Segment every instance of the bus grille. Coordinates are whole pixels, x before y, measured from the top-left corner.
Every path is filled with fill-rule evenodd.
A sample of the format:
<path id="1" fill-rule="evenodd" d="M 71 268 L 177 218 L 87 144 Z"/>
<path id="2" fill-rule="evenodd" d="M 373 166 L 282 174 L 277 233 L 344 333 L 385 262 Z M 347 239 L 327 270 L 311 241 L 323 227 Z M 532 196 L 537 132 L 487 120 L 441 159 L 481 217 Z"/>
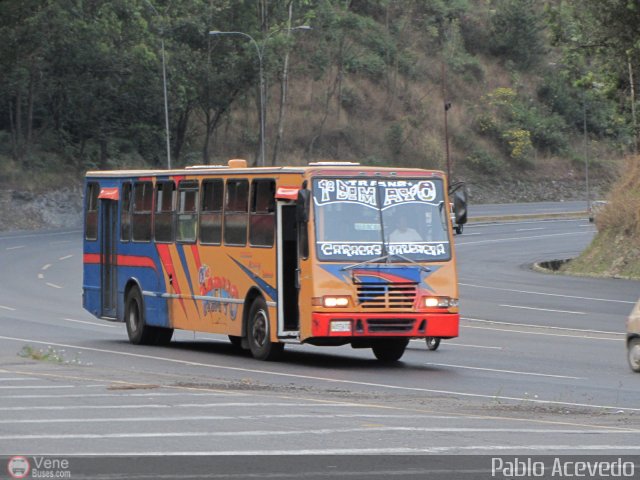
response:
<path id="1" fill-rule="evenodd" d="M 368 331 L 372 333 L 377 332 L 408 332 L 413 330 L 415 319 L 367 319 Z"/>
<path id="2" fill-rule="evenodd" d="M 400 285 L 398 284 L 360 284 L 358 287 L 358 300 L 362 308 L 408 309 L 413 307 L 416 294 L 416 286 L 411 284 Z"/>

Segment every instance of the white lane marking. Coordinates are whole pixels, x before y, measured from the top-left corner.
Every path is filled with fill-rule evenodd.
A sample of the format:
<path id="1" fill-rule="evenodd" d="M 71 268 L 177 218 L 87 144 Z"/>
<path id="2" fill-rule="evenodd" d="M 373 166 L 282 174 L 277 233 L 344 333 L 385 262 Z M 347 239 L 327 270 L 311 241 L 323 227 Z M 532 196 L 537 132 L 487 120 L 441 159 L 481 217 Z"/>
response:
<path id="1" fill-rule="evenodd" d="M 493 346 L 472 345 L 466 344 L 457 343 L 446 341 L 446 345 L 448 346 L 463 347 L 473 348 L 488 349 L 501 350 L 505 349 L 503 347 Z"/>
<path id="2" fill-rule="evenodd" d="M 535 228 L 517 229 L 516 228 L 516 232 L 533 231 L 539 230 L 543 230 L 546 228 L 542 227 L 537 227 Z"/>
<path id="3" fill-rule="evenodd" d="M 542 238 L 554 237 L 561 236 L 584 235 L 586 232 L 569 232 L 563 233 L 541 235 L 533 236 L 508 238 L 487 240 L 481 240 L 477 241 L 456 243 L 456 246 L 473 245 L 489 243 L 499 243 L 512 241 L 527 240 Z"/>
<path id="4" fill-rule="evenodd" d="M 332 407 L 341 408 L 346 407 L 361 408 L 362 405 L 346 403 L 298 403 L 276 402 L 222 402 L 218 403 L 194 403 L 172 404 L 129 404 L 107 405 L 68 405 L 16 407 L 0 407 L 0 411 L 27 411 L 38 410 L 57 411 L 87 409 L 94 410 L 133 409 L 163 409 L 186 408 L 217 408 L 228 407 L 232 408 L 245 407 L 255 408 L 274 407 L 300 408 Z M 458 418 L 460 417 L 440 416 L 435 416 L 432 418 Z"/>
<path id="5" fill-rule="evenodd" d="M 625 333 L 621 332 L 604 331 L 588 329 L 581 329 L 564 327 L 550 326 L 531 324 L 526 324 L 510 322 L 505 322 L 492 320 L 463 317 L 461 319 L 466 321 L 489 324 L 503 325 L 521 327 L 527 327 L 539 329 L 545 329 L 563 331 L 582 333 L 595 333 L 611 335 L 625 335 Z"/>
<path id="6" fill-rule="evenodd" d="M 62 289 L 63 287 L 53 283 L 47 282 L 46 285 L 52 288 L 58 289 Z"/>
<path id="7" fill-rule="evenodd" d="M 13 386 L 9 386 L 1 385 L 0 389 L 56 389 L 75 388 L 75 385 L 27 385 Z"/>
<path id="8" fill-rule="evenodd" d="M 237 393 L 226 393 L 208 392 L 196 393 L 183 391 L 178 393 L 169 392 L 141 393 L 115 393 L 93 394 L 74 394 L 52 395 L 35 394 L 23 395 L 0 395 L 0 399 L 42 399 L 81 398 L 88 398 L 107 397 L 111 398 L 132 397 L 148 397 L 183 396 L 246 396 L 245 394 Z"/>
<path id="9" fill-rule="evenodd" d="M 531 291 L 512 289 L 497 287 L 484 286 L 480 285 L 464 283 L 459 283 L 460 286 L 464 286 L 468 287 L 494 290 L 528 294 L 547 296 L 566 298 L 595 301 L 604 302 L 620 303 L 629 304 L 635 304 L 637 301 L 629 301 L 588 297 L 577 296 Z"/>
<path id="10" fill-rule="evenodd" d="M 43 266 L 41 270 L 45 271 L 49 269 L 52 265 L 51 264 L 47 264 Z"/>
<path id="11" fill-rule="evenodd" d="M 501 304 L 500 307 L 504 307 L 530 310 L 550 312 L 559 313 L 578 314 L 582 315 L 586 315 L 586 312 L 569 311 L 550 309 L 539 308 L 522 306 L 511 305 Z"/>
<path id="12" fill-rule="evenodd" d="M 73 257 L 73 254 L 69 254 L 71 255 L 67 255 L 59 258 L 59 261 L 63 261 L 65 260 Z"/>
<path id="13" fill-rule="evenodd" d="M 465 326 L 465 328 L 474 329 L 486 330 L 491 331 L 496 331 L 504 333 L 516 333 L 530 335 L 550 336 L 559 337 L 563 337 L 575 339 L 598 340 L 612 341 L 621 342 L 626 340 L 623 338 L 613 338 L 601 337 L 584 335 L 580 335 L 560 334 L 556 333 L 534 332 L 530 331 L 514 330 L 497 328 L 474 326 Z"/>
<path id="14" fill-rule="evenodd" d="M 483 445 L 451 446 L 444 446 L 417 448 L 402 447 L 392 448 L 367 448 L 351 449 L 343 448 L 333 449 L 267 450 L 238 450 L 226 451 L 222 450 L 210 451 L 145 451 L 135 452 L 127 451 L 126 455 L 132 457 L 183 456 L 243 456 L 276 455 L 282 456 L 291 455 L 333 455 L 398 454 L 429 454 L 483 451 L 491 452 L 496 451 L 507 451 L 520 452 L 524 451 L 545 452 L 549 455 L 559 451 L 582 451 L 587 452 L 613 450 L 615 455 L 618 451 L 626 450 L 637 451 L 637 445 L 552 445 L 548 444 L 534 445 L 530 444 L 526 445 L 492 445 L 482 444 Z M 75 451 L 70 452 L 50 451 L 27 451 L 30 456 L 61 457 L 77 456 L 88 457 L 116 457 L 124 455 L 122 451 L 105 452 L 105 451 L 79 453 Z M 300 472 L 289 475 L 280 472 L 277 478 L 300 478 Z M 363 473 L 371 477 L 371 471 L 361 472 L 349 471 L 350 476 Z M 430 468 L 425 471 L 425 478 L 433 474 L 434 470 Z M 0 453 L 4 456 L 14 454 L 15 450 Z M 412 468 L 408 474 L 414 475 L 420 472 Z M 324 470 L 316 476 L 327 476 L 327 472 Z M 305 471 L 306 476 L 314 476 L 314 472 Z M 397 469 L 388 473 L 398 475 Z M 375 473 L 385 475 L 381 470 Z"/>
<path id="15" fill-rule="evenodd" d="M 463 235 L 466 237 L 476 235 L 482 235 L 482 233 L 481 232 L 477 232 L 469 233 L 467 232 Z"/>
<path id="16" fill-rule="evenodd" d="M 88 347 L 66 344 L 62 344 L 14 337 L 0 336 L 0 340 L 32 343 L 104 353 L 166 362 L 218 370 L 226 370 L 238 372 L 252 373 L 289 378 L 304 379 L 332 383 L 354 385 L 389 389 L 394 390 L 431 393 L 484 399 L 534 403 L 538 404 L 593 408 L 611 410 L 609 409 L 640 412 L 640 407 L 629 407 L 618 405 L 605 405 L 547 400 L 484 394 L 446 390 L 431 389 L 416 387 L 407 387 L 403 386 L 332 378 L 265 370 L 244 368 L 217 364 L 208 364 L 164 357 Z"/>
<path id="17" fill-rule="evenodd" d="M 14 308 L 2 305 L 0 305 L 0 309 L 6 310 L 9 311 L 16 311 L 16 309 Z"/>
<path id="18" fill-rule="evenodd" d="M 0 378 L 0 382 L 5 381 L 27 381 L 40 380 L 36 378 L 14 377 L 6 377 L 4 378 Z"/>
<path id="19" fill-rule="evenodd" d="M 101 327 L 112 328 L 116 328 L 119 326 L 115 325 L 103 324 L 94 322 L 84 321 L 67 318 L 62 318 L 62 320 L 72 322 L 84 324 Z"/>
<path id="20" fill-rule="evenodd" d="M 40 273 L 37 274 L 38 279 L 44 279 L 44 274 Z"/>
<path id="21" fill-rule="evenodd" d="M 345 413 L 325 414 L 318 414 L 301 413 L 297 414 L 266 414 L 242 415 L 168 416 L 164 415 L 139 417 L 114 417 L 108 418 L 102 417 L 88 418 L 26 419 L 12 419 L 0 420 L 0 424 L 35 424 L 76 423 L 86 423 L 149 422 L 163 422 L 210 421 L 239 420 L 266 420 L 289 419 L 341 419 L 351 418 L 356 419 L 360 418 L 413 420 L 418 419 L 452 419 L 457 418 L 452 416 L 444 417 L 427 415 L 401 414 L 357 413 L 349 414 Z"/>
<path id="22" fill-rule="evenodd" d="M 419 448 L 400 447 L 396 448 L 371 448 L 349 449 L 345 448 L 331 449 L 272 450 L 192 451 L 145 451 L 135 452 L 127 451 L 126 455 L 131 457 L 184 456 L 249 456 L 276 455 L 280 456 L 293 455 L 346 455 L 397 454 L 435 454 L 486 451 L 490 453 L 494 450 L 499 451 L 511 451 L 516 453 L 522 451 L 545 452 L 550 455 L 557 451 L 583 451 L 587 452 L 613 450 L 613 455 L 618 450 L 637 450 L 637 445 L 551 445 L 547 444 L 537 445 L 483 445 L 423 447 Z M 124 455 L 122 451 L 107 452 L 103 451 L 95 452 L 28 451 L 27 453 L 32 456 L 57 457 L 71 457 L 75 456 L 88 457 L 116 457 Z M 320 472 L 305 471 L 305 476 L 314 477 L 330 476 L 337 477 L 337 473 L 327 474 L 326 469 Z M 364 472 L 349 470 L 349 476 L 372 477 L 370 469 Z M 297 472 L 292 474 L 278 473 L 277 478 L 301 478 L 301 474 Z M 390 477 L 399 473 L 396 469 L 388 472 L 377 470 L 375 474 Z M 434 474 L 434 468 L 427 468 L 424 472 L 424 479 Z M 414 477 L 422 471 L 411 468 L 406 474 Z M 15 450 L 1 453 L 4 457 L 11 455 Z M 455 471 L 464 472 L 466 471 L 461 467 Z M 477 469 L 472 471 L 477 474 Z"/>
<path id="23" fill-rule="evenodd" d="M 12 250 L 21 249 L 26 247 L 23 245 L 19 245 L 21 246 L 7 247 L 6 249 L 7 251 Z"/>
<path id="24" fill-rule="evenodd" d="M 274 436 L 327 435 L 358 433 L 403 432 L 438 433 L 530 433 L 547 435 L 553 433 L 582 435 L 586 433 L 595 434 L 637 434 L 639 430 L 574 429 L 539 429 L 505 428 L 453 427 L 416 427 L 383 426 L 379 427 L 333 428 L 302 430 L 270 430 L 228 431 L 224 432 L 216 431 L 201 432 L 197 431 L 173 432 L 142 432 L 120 433 L 81 433 L 59 434 L 20 434 L 0 435 L 0 440 L 37 440 L 48 439 L 52 440 L 75 439 L 113 439 L 136 438 L 177 438 L 210 437 L 267 437 Z"/>
<path id="25" fill-rule="evenodd" d="M 493 372 L 514 374 L 519 375 L 537 376 L 544 377 L 559 378 L 568 379 L 585 380 L 585 377 L 579 377 L 539 373 L 518 371 L 497 369 L 460 365 L 437 363 L 428 362 L 423 365 L 428 366 L 440 366 L 464 369 Z"/>
<path id="26" fill-rule="evenodd" d="M 472 345 L 468 344 L 456 343 L 447 341 L 446 344 L 449 346 L 466 347 L 471 348 L 490 349 L 499 350 L 503 350 L 504 348 L 503 347 L 493 346 Z M 419 342 L 420 344 L 424 344 L 424 339 L 411 339 L 410 342 Z"/>

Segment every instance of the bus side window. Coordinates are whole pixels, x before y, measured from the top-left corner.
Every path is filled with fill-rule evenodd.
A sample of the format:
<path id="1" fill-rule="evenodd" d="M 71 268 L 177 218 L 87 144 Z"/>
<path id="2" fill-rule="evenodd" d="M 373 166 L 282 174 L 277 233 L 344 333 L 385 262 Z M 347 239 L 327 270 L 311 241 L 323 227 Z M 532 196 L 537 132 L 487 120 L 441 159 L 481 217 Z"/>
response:
<path id="1" fill-rule="evenodd" d="M 212 180 L 203 180 L 202 185 L 201 206 L 200 210 L 199 227 L 200 242 L 203 244 L 211 244 L 220 245 L 222 237 L 222 214 L 223 200 L 224 184 L 221 179 L 214 179 Z"/>
<path id="2" fill-rule="evenodd" d="M 198 191 L 198 183 L 191 181 L 184 181 L 179 184 L 178 193 L 177 235 L 176 241 L 185 242 L 193 243 L 196 241 L 197 219 Z"/>
<path id="3" fill-rule="evenodd" d="M 224 214 L 224 240 L 225 244 L 230 245 L 242 246 L 246 245 L 247 235 L 248 194 L 249 188 L 249 184 L 248 180 L 233 179 L 226 182 L 226 198 Z"/>
<path id="4" fill-rule="evenodd" d="M 152 212 L 153 186 L 151 182 L 145 181 L 143 182 L 136 182 L 134 185 L 134 199 L 132 219 L 132 237 L 134 241 L 150 241 L 151 237 L 151 222 Z"/>
<path id="5" fill-rule="evenodd" d="M 100 189 L 99 184 L 94 182 L 87 183 L 87 187 L 85 199 L 85 239 L 93 241 L 97 240 L 98 226 L 98 197 Z"/>
<path id="6" fill-rule="evenodd" d="M 253 181 L 252 185 L 249 233 L 250 245 L 272 247 L 274 242 L 275 220 L 275 180 L 269 179 L 261 179 Z"/>
<path id="7" fill-rule="evenodd" d="M 131 183 L 127 182 L 122 185 L 122 196 L 120 218 L 120 239 L 124 242 L 129 242 L 131 239 Z"/>
<path id="8" fill-rule="evenodd" d="M 173 181 L 158 181 L 156 184 L 156 198 L 154 218 L 154 233 L 156 242 L 173 242 L 174 238 L 174 223 L 175 201 L 175 185 Z"/>

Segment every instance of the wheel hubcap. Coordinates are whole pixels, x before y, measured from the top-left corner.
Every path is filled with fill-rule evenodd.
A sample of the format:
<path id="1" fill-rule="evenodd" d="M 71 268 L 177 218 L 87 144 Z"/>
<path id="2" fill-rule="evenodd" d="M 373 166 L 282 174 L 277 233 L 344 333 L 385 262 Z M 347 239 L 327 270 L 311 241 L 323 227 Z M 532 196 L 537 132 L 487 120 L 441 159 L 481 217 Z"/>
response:
<path id="1" fill-rule="evenodd" d="M 252 332 L 254 340 L 257 345 L 261 347 L 265 344 L 267 337 L 267 323 L 265 311 L 261 310 L 257 312 L 253 325 Z"/>
<path id="2" fill-rule="evenodd" d="M 131 329 L 133 332 L 137 331 L 139 322 L 138 319 L 138 310 L 137 303 L 133 302 L 133 303 L 130 308 L 129 317 L 129 321 Z"/>
<path id="3" fill-rule="evenodd" d="M 639 365 L 640 367 L 640 345 L 636 345 L 631 349 L 630 353 L 630 357 L 629 357 L 634 366 L 638 367 Z"/>

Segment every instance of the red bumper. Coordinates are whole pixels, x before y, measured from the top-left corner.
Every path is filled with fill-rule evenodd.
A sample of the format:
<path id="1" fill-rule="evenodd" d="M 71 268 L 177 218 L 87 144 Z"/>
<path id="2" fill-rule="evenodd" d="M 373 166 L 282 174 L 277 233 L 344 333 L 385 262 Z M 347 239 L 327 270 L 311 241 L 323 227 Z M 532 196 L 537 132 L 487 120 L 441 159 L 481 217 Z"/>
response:
<path id="1" fill-rule="evenodd" d="M 448 338 L 457 337 L 459 333 L 459 314 L 442 313 L 401 314 L 331 313 L 313 313 L 312 318 L 312 337 L 409 337 L 416 338 L 431 337 L 443 337 Z M 331 331 L 331 321 L 348 321 L 351 325 L 350 331 Z"/>

